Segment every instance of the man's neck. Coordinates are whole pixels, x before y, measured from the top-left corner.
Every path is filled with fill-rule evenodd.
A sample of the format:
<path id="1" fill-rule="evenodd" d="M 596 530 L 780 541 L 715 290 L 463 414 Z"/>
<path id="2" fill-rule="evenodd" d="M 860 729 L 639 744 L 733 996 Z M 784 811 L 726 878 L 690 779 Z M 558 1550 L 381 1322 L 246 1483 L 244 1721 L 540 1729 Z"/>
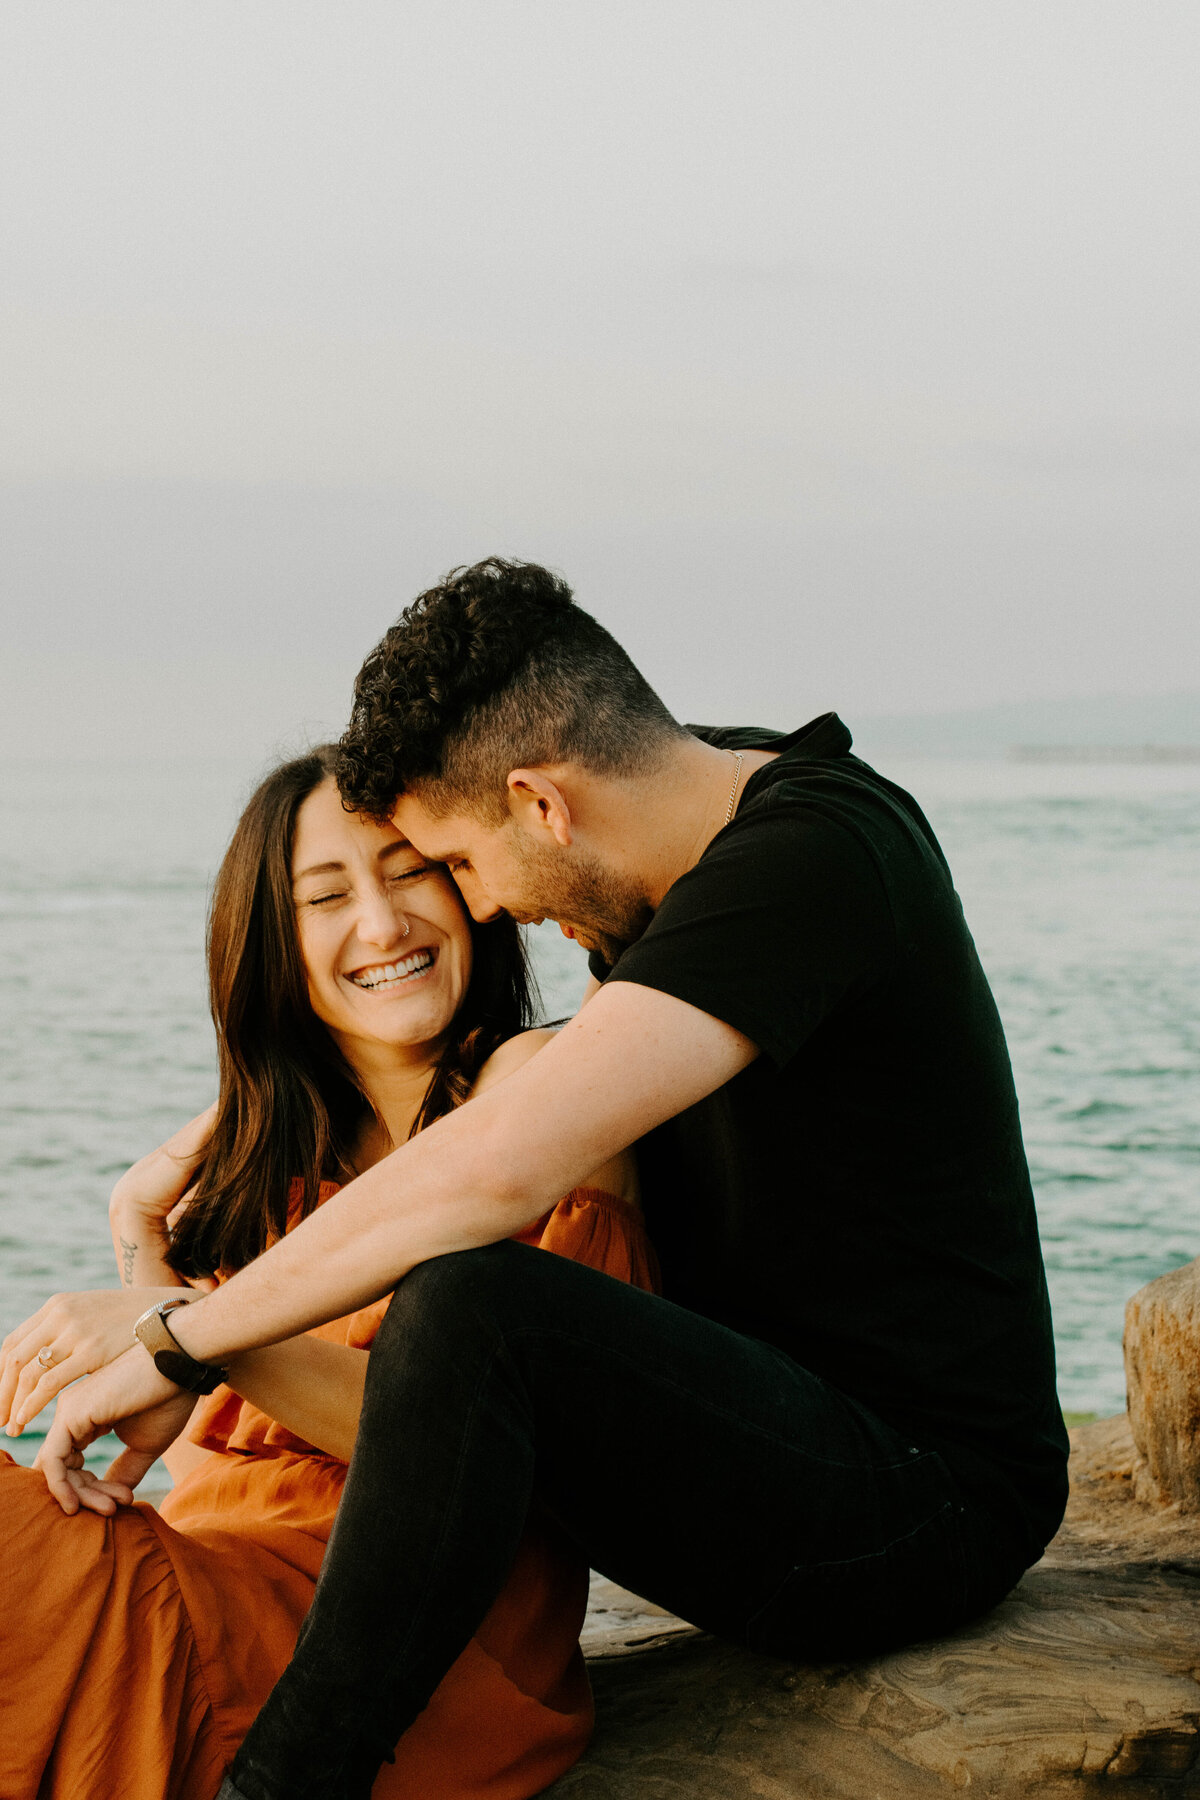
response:
<path id="1" fill-rule="evenodd" d="M 694 867 L 737 806 L 751 773 L 775 758 L 773 752 L 749 749 L 738 754 L 689 736 L 673 744 L 653 773 L 633 783 L 614 783 L 605 821 L 606 833 L 614 849 L 620 845 L 620 861 L 639 877 L 650 905 L 656 909 L 673 883 Z"/>

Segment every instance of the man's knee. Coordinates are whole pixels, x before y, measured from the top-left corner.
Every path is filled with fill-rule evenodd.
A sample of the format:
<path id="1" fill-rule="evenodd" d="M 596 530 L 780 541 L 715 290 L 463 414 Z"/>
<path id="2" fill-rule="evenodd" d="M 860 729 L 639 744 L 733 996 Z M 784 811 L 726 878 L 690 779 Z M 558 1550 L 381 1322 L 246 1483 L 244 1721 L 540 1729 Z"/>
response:
<path id="1" fill-rule="evenodd" d="M 493 1330 L 502 1326 L 503 1320 L 521 1311 L 520 1297 L 534 1271 L 532 1259 L 540 1259 L 544 1253 L 507 1241 L 477 1248 L 448 1253 L 417 1265 L 398 1285 L 379 1335 L 419 1332 L 425 1344 L 449 1331 L 460 1337 L 472 1322 Z"/>

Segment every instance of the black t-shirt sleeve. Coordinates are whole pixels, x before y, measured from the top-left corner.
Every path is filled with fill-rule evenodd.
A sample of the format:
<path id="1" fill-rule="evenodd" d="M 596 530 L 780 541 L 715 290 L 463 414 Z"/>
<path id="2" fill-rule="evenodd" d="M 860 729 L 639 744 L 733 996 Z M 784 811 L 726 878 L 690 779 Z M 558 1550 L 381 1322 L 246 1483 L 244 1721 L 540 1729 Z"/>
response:
<path id="1" fill-rule="evenodd" d="M 803 807 L 788 803 L 754 807 L 719 834 L 696 866 L 673 884 L 641 939 L 625 950 L 609 973 L 601 959 L 592 958 L 592 970 L 602 979 L 630 981 L 680 998 L 741 1031 L 777 1066 L 787 1062 L 836 1004 L 878 978 L 894 956 L 895 931 L 889 904 L 876 862 L 852 832 Z"/>

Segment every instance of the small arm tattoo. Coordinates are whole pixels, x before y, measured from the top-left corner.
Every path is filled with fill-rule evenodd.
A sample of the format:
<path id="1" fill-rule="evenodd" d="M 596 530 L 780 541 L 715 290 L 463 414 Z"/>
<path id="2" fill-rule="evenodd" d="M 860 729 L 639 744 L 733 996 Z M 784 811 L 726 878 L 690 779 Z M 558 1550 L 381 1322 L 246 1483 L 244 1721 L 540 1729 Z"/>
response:
<path id="1" fill-rule="evenodd" d="M 123 1236 L 118 1238 L 122 1254 L 122 1280 L 124 1285 L 132 1286 L 133 1269 L 138 1247 L 136 1243 L 128 1241 Z"/>

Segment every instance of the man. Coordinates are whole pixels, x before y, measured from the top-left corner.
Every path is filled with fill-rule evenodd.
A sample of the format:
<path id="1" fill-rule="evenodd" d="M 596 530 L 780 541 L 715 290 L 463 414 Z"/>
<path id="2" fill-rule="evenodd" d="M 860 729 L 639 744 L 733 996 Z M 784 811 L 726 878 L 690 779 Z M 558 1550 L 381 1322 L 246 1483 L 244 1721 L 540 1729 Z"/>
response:
<path id="1" fill-rule="evenodd" d="M 795 1656 L 856 1653 L 947 1630 L 1000 1599 L 1057 1529 L 1065 1498 L 1065 1438 L 1055 1398 L 1049 1312 L 1017 1109 L 1000 1023 L 936 840 L 914 801 L 853 756 L 848 731 L 830 714 L 793 733 L 681 728 L 618 647 L 545 569 L 493 560 L 456 573 L 412 605 L 361 671 L 339 779 L 347 804 L 393 821 L 424 855 L 448 863 L 474 916 L 552 917 L 591 951 L 598 992 L 527 1066 L 357 1179 L 252 1266 L 169 1321 L 185 1355 L 166 1366 L 199 1384 L 227 1357 L 348 1311 L 400 1284 L 373 1352 L 356 1452 L 318 1591 L 294 1658 L 241 1750 L 222 1794 L 254 1800 L 368 1794 L 381 1760 L 418 1712 L 502 1585 L 532 1498 L 548 1508 L 598 1569 L 698 1624 L 761 1649 Z M 663 1262 L 663 1299 L 506 1241 L 609 1156 L 642 1141 L 647 1221 Z M 138 1346 L 62 1399 L 44 1459 L 61 1492 L 67 1460 L 109 1422 L 176 1394 Z"/>

